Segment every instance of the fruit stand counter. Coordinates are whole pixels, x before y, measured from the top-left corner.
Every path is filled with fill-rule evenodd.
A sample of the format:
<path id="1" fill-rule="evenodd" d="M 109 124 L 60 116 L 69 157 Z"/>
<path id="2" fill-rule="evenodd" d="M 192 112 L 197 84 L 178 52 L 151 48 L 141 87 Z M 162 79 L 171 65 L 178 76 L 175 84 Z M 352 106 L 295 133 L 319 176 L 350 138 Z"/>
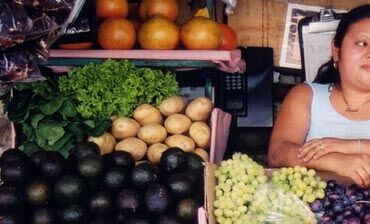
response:
<path id="1" fill-rule="evenodd" d="M 239 50 L 224 51 L 218 50 L 51 50 L 49 59 L 46 61 L 40 62 L 40 64 L 51 66 L 79 66 L 87 64 L 91 62 L 101 62 L 108 58 L 115 59 L 130 59 L 135 64 L 139 66 L 160 67 L 196 68 L 213 67 L 219 66 L 220 69 L 236 72 L 243 72 L 245 69 L 245 64 L 241 57 L 241 51 Z"/>

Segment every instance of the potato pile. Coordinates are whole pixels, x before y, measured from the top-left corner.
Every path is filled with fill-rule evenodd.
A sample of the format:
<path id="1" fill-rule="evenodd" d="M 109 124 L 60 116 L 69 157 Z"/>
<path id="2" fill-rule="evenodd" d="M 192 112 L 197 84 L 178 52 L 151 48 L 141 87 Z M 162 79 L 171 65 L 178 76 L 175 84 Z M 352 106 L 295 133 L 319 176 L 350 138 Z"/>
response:
<path id="1" fill-rule="evenodd" d="M 157 107 L 147 104 L 143 104 L 137 107 L 133 113 L 133 117 L 118 117 L 113 120 L 111 131 L 103 134 L 97 137 L 90 136 L 88 140 L 96 143 L 100 148 L 101 154 L 105 154 L 115 150 L 127 151 L 133 156 L 136 161 L 147 159 L 155 164 L 159 163 L 162 153 L 167 149 L 171 147 L 178 147 L 187 152 L 193 152 L 201 156 L 204 161 L 209 161 L 209 156 L 206 150 L 209 146 L 211 137 L 211 130 L 207 123 L 213 109 L 213 104 L 211 100 L 205 97 L 199 97 L 191 101 L 187 105 L 184 98 L 180 96 L 173 96 L 166 99 Z"/>

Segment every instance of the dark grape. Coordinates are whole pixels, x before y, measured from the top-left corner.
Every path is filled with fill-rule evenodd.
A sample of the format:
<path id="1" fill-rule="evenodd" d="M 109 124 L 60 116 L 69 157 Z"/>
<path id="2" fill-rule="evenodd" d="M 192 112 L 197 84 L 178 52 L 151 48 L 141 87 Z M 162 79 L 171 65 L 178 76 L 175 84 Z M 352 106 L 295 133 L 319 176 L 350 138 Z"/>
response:
<path id="1" fill-rule="evenodd" d="M 319 199 L 316 200 L 310 205 L 312 212 L 317 213 L 321 212 L 323 209 L 323 201 Z"/>
<path id="2" fill-rule="evenodd" d="M 333 208 L 334 213 L 340 214 L 344 211 L 344 207 L 342 203 L 342 201 L 337 200 L 336 202 L 335 200 L 332 206 L 332 210 Z"/>
<path id="3" fill-rule="evenodd" d="M 327 183 L 327 188 L 330 189 L 334 189 L 337 184 L 335 180 L 329 180 Z"/>

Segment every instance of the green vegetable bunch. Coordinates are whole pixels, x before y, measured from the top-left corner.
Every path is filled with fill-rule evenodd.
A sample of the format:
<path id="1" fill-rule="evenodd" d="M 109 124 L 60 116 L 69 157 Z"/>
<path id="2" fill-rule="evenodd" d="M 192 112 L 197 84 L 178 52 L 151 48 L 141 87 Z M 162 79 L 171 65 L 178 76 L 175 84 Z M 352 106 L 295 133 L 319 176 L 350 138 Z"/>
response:
<path id="1" fill-rule="evenodd" d="M 71 70 L 67 76 L 64 76 L 59 79 L 59 87 L 61 92 L 70 99 L 73 99 L 77 106 L 76 110 L 83 118 L 106 118 L 115 115 L 126 116 L 130 116 L 135 108 L 139 105 L 145 103 L 155 105 L 159 105 L 161 101 L 170 96 L 177 95 L 179 90 L 175 75 L 169 71 L 165 73 L 160 70 L 145 68 L 139 68 L 127 60 L 119 61 L 107 60 L 100 64 L 91 64 Z"/>
<path id="2" fill-rule="evenodd" d="M 70 99 L 59 92 L 57 80 L 57 76 L 50 76 L 44 81 L 40 81 L 28 83 L 19 83 L 14 86 L 12 96 L 9 94 L 4 96 L 5 110 L 9 119 L 15 123 L 17 136 L 17 144 L 19 148 L 29 154 L 37 150 L 43 149 L 50 151 L 57 151 L 66 157 L 69 151 L 88 136 L 92 135 L 96 136 L 100 135 L 105 131 L 110 128 L 112 122 L 108 119 L 84 119 L 77 114 L 75 103 Z"/>

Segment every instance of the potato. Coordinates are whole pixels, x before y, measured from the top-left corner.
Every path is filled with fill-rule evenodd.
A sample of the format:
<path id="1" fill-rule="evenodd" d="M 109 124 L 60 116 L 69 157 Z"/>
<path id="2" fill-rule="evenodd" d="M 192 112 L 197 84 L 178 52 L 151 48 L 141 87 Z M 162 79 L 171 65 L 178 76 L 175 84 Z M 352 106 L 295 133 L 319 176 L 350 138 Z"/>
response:
<path id="1" fill-rule="evenodd" d="M 155 143 L 148 148 L 147 155 L 148 160 L 155 164 L 159 164 L 161 157 L 162 153 L 168 149 L 170 147 L 162 143 Z"/>
<path id="2" fill-rule="evenodd" d="M 159 104 L 159 109 L 162 114 L 167 117 L 173 114 L 181 113 L 184 109 L 186 105 L 185 99 L 183 97 L 179 96 L 171 96 L 162 101 L 160 105 Z"/>
<path id="3" fill-rule="evenodd" d="M 193 152 L 195 148 L 195 144 L 193 140 L 189 137 L 182 135 L 173 135 L 166 138 L 165 143 L 167 145 L 170 147 L 178 147 L 187 152 Z"/>
<path id="4" fill-rule="evenodd" d="M 211 137 L 211 131 L 209 127 L 206 122 L 201 121 L 197 121 L 197 122 L 192 123 L 189 129 L 189 136 L 192 138 L 195 143 L 197 147 L 206 148 L 209 144 Z"/>
<path id="5" fill-rule="evenodd" d="M 213 108 L 213 104 L 211 100 L 209 98 L 205 97 L 199 97 L 195 99 L 188 104 L 185 110 L 185 115 L 186 115 L 193 121 L 206 121 L 209 117 Z"/>
<path id="6" fill-rule="evenodd" d="M 156 143 L 162 142 L 166 139 L 167 135 L 167 131 L 166 130 L 162 125 L 153 123 L 152 124 L 148 124 L 140 128 L 138 132 L 138 138 L 139 138 L 145 142 L 150 145 Z"/>
<path id="7" fill-rule="evenodd" d="M 87 140 L 95 143 L 99 146 L 100 150 L 100 154 L 103 155 L 112 152 L 115 147 L 117 142 L 113 135 L 112 136 L 109 132 L 105 132 L 101 135 L 96 137 L 92 136 L 89 136 Z"/>
<path id="8" fill-rule="evenodd" d="M 192 152 L 200 156 L 205 162 L 209 162 L 209 155 L 207 151 L 206 151 L 202 148 L 197 148 Z"/>
<path id="9" fill-rule="evenodd" d="M 140 127 L 139 123 L 135 120 L 127 117 L 119 117 L 114 120 L 113 120 L 111 132 L 114 137 L 119 140 L 130 137 L 135 137 L 137 134 Z"/>
<path id="10" fill-rule="evenodd" d="M 134 157 L 135 161 L 141 160 L 146 154 L 147 152 L 147 146 L 145 142 L 140 139 L 134 137 L 131 137 L 124 139 L 117 143 L 115 147 L 115 150 L 119 150 L 128 152 Z"/>
<path id="11" fill-rule="evenodd" d="M 190 126 L 192 123 L 190 119 L 186 115 L 182 114 L 173 114 L 166 118 L 164 125 L 167 131 L 172 134 L 181 134 L 189 130 Z"/>
<path id="12" fill-rule="evenodd" d="M 136 108 L 133 113 L 133 118 L 142 126 L 153 123 L 162 124 L 163 120 L 163 118 L 161 112 L 155 107 L 149 104 L 142 104 Z"/>

